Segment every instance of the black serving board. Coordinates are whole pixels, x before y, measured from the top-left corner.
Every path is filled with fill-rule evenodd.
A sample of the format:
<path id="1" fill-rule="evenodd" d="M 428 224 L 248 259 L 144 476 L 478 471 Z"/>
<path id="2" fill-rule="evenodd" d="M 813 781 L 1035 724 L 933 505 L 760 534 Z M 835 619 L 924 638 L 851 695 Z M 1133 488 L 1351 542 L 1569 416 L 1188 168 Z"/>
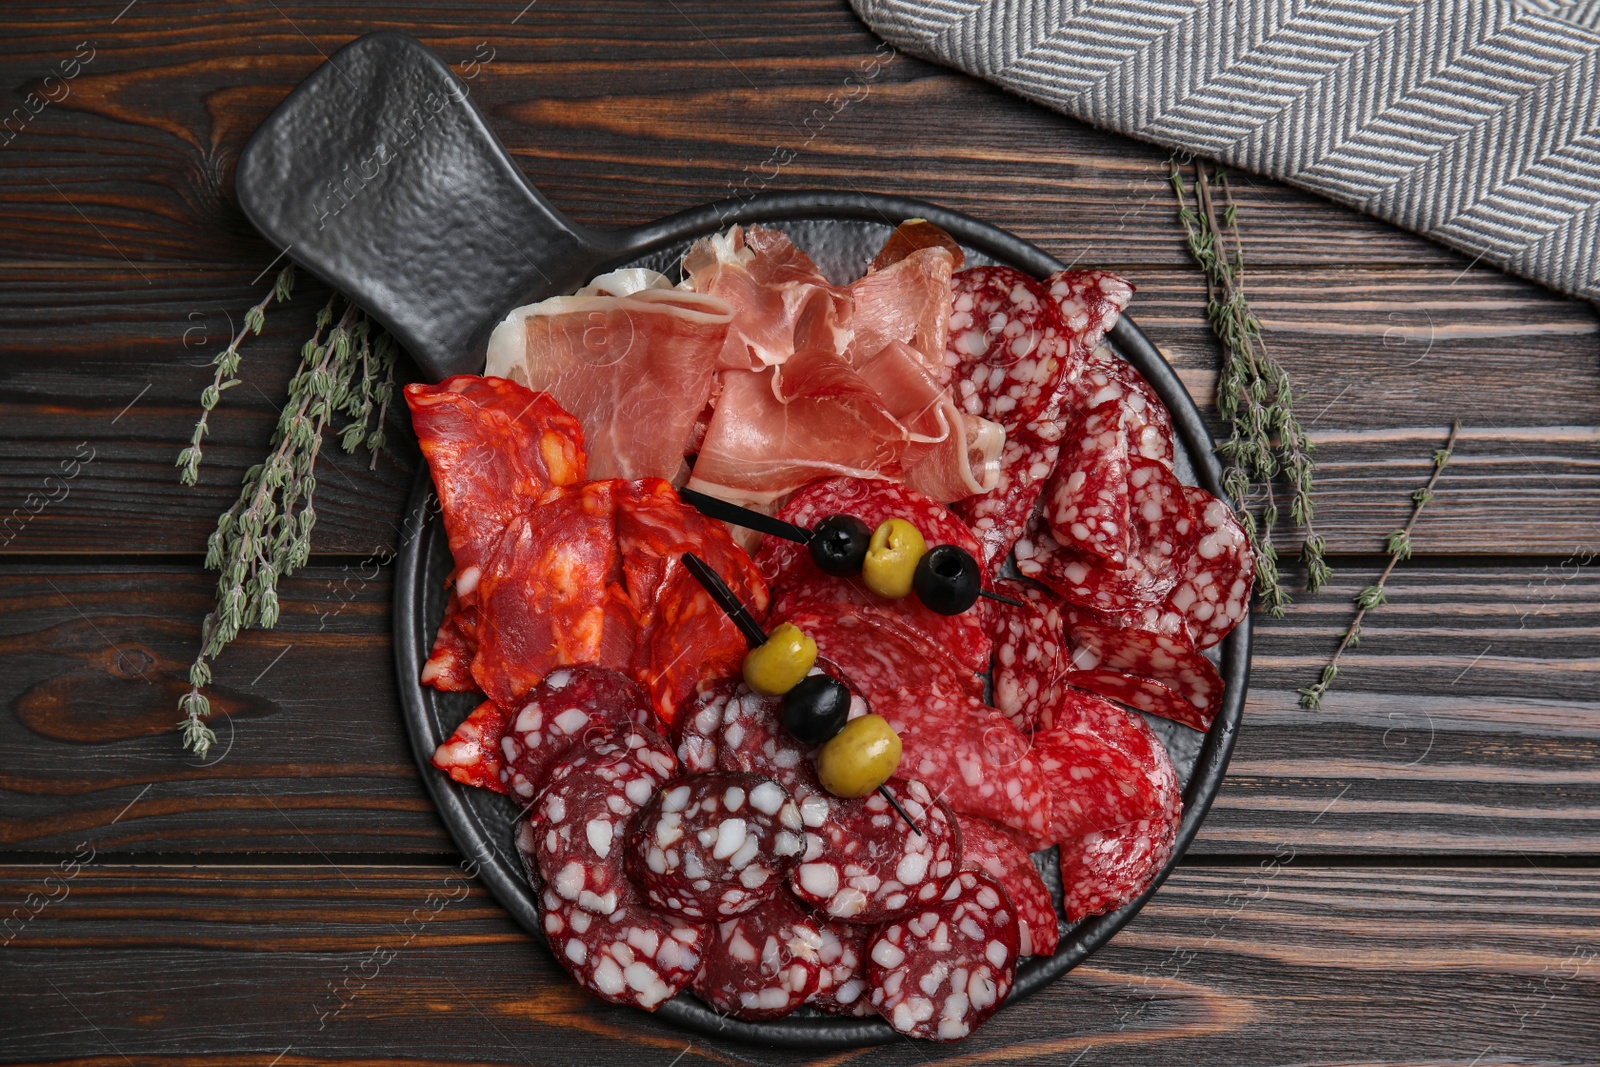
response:
<path id="1" fill-rule="evenodd" d="M 930 203 L 858 192 L 801 191 L 707 204 L 639 228 L 595 233 L 567 220 L 526 181 L 446 65 L 413 38 L 387 31 L 358 39 L 331 57 L 270 116 L 243 151 L 237 174 L 238 197 L 248 217 L 290 257 L 354 300 L 404 344 L 428 378 L 481 371 L 487 335 L 509 309 L 573 289 L 596 274 L 621 266 L 649 266 L 671 275 L 691 241 L 740 222 L 784 228 L 835 282 L 859 276 L 895 225 L 910 217 L 926 218 L 954 235 L 973 264 L 1003 263 L 1040 278 L 1065 266 L 1043 250 L 1005 231 Z M 440 693 L 416 681 L 443 613 L 451 561 L 429 474 L 424 467 L 414 484 L 407 510 L 395 584 L 394 633 L 402 712 L 422 777 L 455 843 L 499 901 L 532 936 L 542 940 L 537 901 L 522 872 L 510 838 L 517 807 L 506 797 L 461 786 L 431 767 L 429 756 L 477 702 L 471 695 Z M 1023 963 L 1010 1000 L 1023 998 L 1076 966 L 1126 923 L 1180 860 L 1203 820 L 1223 777 L 1241 717 L 1249 668 L 1251 627 L 1248 618 L 1215 650 L 1228 690 L 1207 735 L 1154 719 L 1184 782 L 1185 810 L 1173 858 L 1146 895 L 1120 910 L 1065 928 L 1056 954 Z M 685 993 L 659 1008 L 657 1015 L 708 1035 L 805 1049 L 833 1049 L 887 1042 L 897 1037 L 886 1023 L 801 1012 L 782 1020 L 753 1023 L 726 1018 Z M 1107 341 L 1149 381 L 1173 415 L 1180 478 L 1221 496 L 1220 469 L 1200 413 L 1174 372 L 1132 320 L 1124 315 Z M 1060 899 L 1053 850 L 1034 857 Z"/>

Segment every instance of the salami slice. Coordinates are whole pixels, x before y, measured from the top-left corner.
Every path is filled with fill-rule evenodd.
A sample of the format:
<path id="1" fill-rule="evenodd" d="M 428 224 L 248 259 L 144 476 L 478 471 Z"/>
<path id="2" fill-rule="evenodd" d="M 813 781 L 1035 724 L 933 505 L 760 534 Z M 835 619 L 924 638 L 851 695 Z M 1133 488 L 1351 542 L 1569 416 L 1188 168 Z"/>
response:
<path id="1" fill-rule="evenodd" d="M 619 889 L 617 908 L 604 916 L 579 907 L 547 886 L 541 897 L 542 927 L 555 959 L 583 987 L 606 1001 L 653 1011 L 688 985 L 701 965 L 708 939 L 706 927 L 648 908 L 625 882 Z"/>
<path id="2" fill-rule="evenodd" d="M 767 586 L 748 555 L 734 542 L 723 524 L 709 519 L 681 501 L 671 484 L 657 477 L 617 483 L 616 536 L 628 595 L 639 616 L 640 633 L 634 658 L 634 672 L 650 692 L 658 716 L 667 723 L 692 702 L 700 684 L 737 673 L 748 646 L 739 630 L 681 562 L 684 552 L 694 552 L 720 576 L 758 619 L 763 617 L 768 603 Z"/>
<path id="3" fill-rule="evenodd" d="M 757 1020 L 784 1017 L 808 999 L 820 987 L 822 936 L 816 921 L 787 894 L 778 893 L 764 906 L 715 926 L 702 966 L 692 983 L 694 993 L 712 1007 L 740 1019 Z"/>
<path id="4" fill-rule="evenodd" d="M 995 582 L 995 591 L 1022 602 L 1023 608 L 997 602 L 990 604 L 990 623 L 995 652 L 992 674 L 992 702 L 1023 734 L 1030 734 L 1053 713 L 1064 687 L 1064 677 L 1071 666 L 1058 599 L 1031 583 L 1003 578 Z"/>
<path id="5" fill-rule="evenodd" d="M 624 674 L 606 668 L 587 666 L 553 670 L 529 695 L 526 703 L 512 717 L 499 746 L 504 757 L 501 776 L 506 792 L 526 804 L 533 801 L 544 784 L 551 768 L 589 733 L 595 741 L 614 726 L 632 723 L 647 728 L 654 724 L 649 698 L 638 684 Z"/>
<path id="6" fill-rule="evenodd" d="M 1016 563 L 1019 573 L 1042 582 L 1071 603 L 1105 612 L 1131 612 L 1162 603 L 1177 581 L 1179 561 L 1187 557 L 1195 534 L 1195 517 L 1184 488 L 1166 466 L 1142 458 L 1130 460 L 1130 518 L 1133 526 L 1132 547 L 1121 570 L 1106 566 L 1093 557 L 1059 543 L 1040 515 L 1029 525 L 1028 536 L 1016 544 Z"/>
<path id="7" fill-rule="evenodd" d="M 1004 889 L 1019 918 L 1019 954 L 1044 956 L 1053 954 L 1058 944 L 1059 927 L 1056 910 L 1048 889 L 1028 854 L 1010 834 L 986 820 L 967 816 L 957 816 L 963 843 L 962 870 L 982 872 L 992 878 Z"/>
<path id="8" fill-rule="evenodd" d="M 505 794 L 508 790 L 501 780 L 504 768 L 500 746 L 507 727 L 507 713 L 493 701 L 485 701 L 476 708 L 434 752 L 431 762 L 457 782 Z"/>
<path id="9" fill-rule="evenodd" d="M 1201 730 L 1205 729 L 1203 716 L 1174 690 L 1158 681 L 1104 668 L 1070 672 L 1066 676 L 1067 685 L 1113 701 L 1132 709 L 1156 715 Z"/>
<path id="10" fill-rule="evenodd" d="M 952 279 L 952 314 L 947 359 L 956 369 L 955 396 L 965 412 L 1001 423 L 1008 431 L 1053 415 L 1068 356 L 1067 343 L 1043 285 L 1019 271 L 1005 266 L 980 266 L 957 272 Z"/>
<path id="11" fill-rule="evenodd" d="M 712 682 L 698 697 L 689 709 L 678 716 L 671 725 L 671 735 L 680 764 L 685 772 L 704 772 L 716 769 L 718 765 L 718 741 L 721 731 L 724 712 L 730 699 L 745 686 L 739 678 L 731 677 Z"/>
<path id="12" fill-rule="evenodd" d="M 645 744 L 635 748 L 623 743 L 606 740 L 560 762 L 531 811 L 536 862 L 548 888 L 564 901 L 598 915 L 609 915 L 623 905 L 627 882 L 624 865 L 629 822 L 672 774 L 672 758 Z"/>
<path id="13" fill-rule="evenodd" d="M 915 833 L 881 794 L 875 792 L 856 800 L 832 799 L 828 821 L 816 831 L 824 843 L 819 855 L 808 854 L 790 875 L 790 888 L 799 899 L 834 919 L 870 925 L 898 916 L 937 897 L 960 863 L 961 845 L 952 814 L 918 781 L 897 781 L 890 788 L 922 834 Z"/>
<path id="14" fill-rule="evenodd" d="M 1059 440 L 1048 440 L 1027 426 L 1008 429 L 1000 460 L 1000 474 L 995 488 L 987 494 L 975 495 L 955 503 L 951 506 L 968 524 L 981 545 L 980 561 L 992 572 L 998 569 L 1022 537 L 1052 471 L 1056 467 L 1061 446 Z"/>
<path id="15" fill-rule="evenodd" d="M 512 520 L 485 570 L 477 591 L 479 602 L 478 649 L 472 673 L 486 695 L 508 706 L 517 706 L 548 672 L 563 665 L 594 664 L 630 670 L 639 628 L 637 612 L 620 580 L 621 562 L 615 539 L 615 482 L 601 481 L 549 492 L 539 504 Z"/>
<path id="16" fill-rule="evenodd" d="M 1016 914 L 1002 887 L 983 874 L 964 870 L 954 877 L 938 900 L 916 911 L 911 917 L 884 925 L 869 944 L 868 983 L 873 1007 L 895 1030 L 909 1036 L 937 1040 L 957 1040 L 968 1035 L 998 1009 L 1012 988 L 1019 949 L 1019 929 Z"/>
<path id="17" fill-rule="evenodd" d="M 1064 698 L 1055 726 L 1033 736 L 1038 760 L 1052 783 L 1051 829 L 1058 842 L 1075 840 L 1085 835 L 1153 816 L 1168 807 L 1178 795 L 1176 772 L 1163 745 L 1144 720 L 1089 694 L 1070 692 Z"/>
<path id="18" fill-rule="evenodd" d="M 1129 303 L 1135 290 L 1133 285 L 1122 277 L 1102 270 L 1085 269 L 1058 271 L 1045 279 L 1043 286 L 1059 322 L 1069 333 L 1076 344 L 1093 350 L 1112 329 Z"/>
<path id="19" fill-rule="evenodd" d="M 459 374 L 435 385 L 414 382 L 403 390 L 420 446 L 432 473 L 452 554 L 458 567 L 457 590 L 469 603 L 481 572 L 513 517 L 537 503 L 550 487 L 582 482 L 587 469 L 580 424 L 549 396 L 503 378 Z"/>
<path id="20" fill-rule="evenodd" d="M 1125 569 L 1133 544 L 1131 469 L 1127 432 L 1116 415 L 1099 408 L 1090 411 L 1065 443 L 1045 491 L 1043 515 L 1052 535 L 1061 545 L 1096 560 L 1102 566 L 1117 570 Z"/>
<path id="21" fill-rule="evenodd" d="M 1177 693 L 1194 710 L 1177 721 L 1198 730 L 1208 730 L 1221 704 L 1224 683 L 1215 665 L 1188 645 L 1187 637 L 1114 625 L 1092 612 L 1068 611 L 1067 629 L 1074 671 L 1108 670 L 1155 681 Z"/>
<path id="22" fill-rule="evenodd" d="M 688 775 L 665 785 L 641 812 L 630 837 L 627 868 L 646 901 L 652 906 L 696 920 L 733 918 L 761 904 L 779 890 L 805 847 L 799 808 L 785 790 L 773 780 L 743 773 L 714 772 Z"/>
<path id="23" fill-rule="evenodd" d="M 476 651 L 476 638 L 474 633 L 476 608 L 463 608 L 457 593 L 452 589 L 447 600 L 446 609 L 429 656 L 422 669 L 419 680 L 424 684 L 443 691 L 459 692 L 476 690 L 477 686 L 471 674 L 471 664 Z"/>
<path id="24" fill-rule="evenodd" d="M 868 1017 L 874 1015 L 866 982 L 867 945 L 872 932 L 870 928 L 855 924 L 818 920 L 821 942 L 819 957 L 822 966 L 818 989 L 808 1001 L 815 1007 L 830 1014 L 854 1017 Z"/>
<path id="25" fill-rule="evenodd" d="M 513 831 L 513 843 L 523 872 L 533 890 L 535 896 L 542 896 L 544 885 L 543 879 L 539 872 L 536 859 L 535 832 L 530 818 L 524 815 L 516 820 Z"/>
<path id="26" fill-rule="evenodd" d="M 1194 548 L 1180 563 L 1178 582 L 1168 597 L 1167 606 L 1182 616 L 1195 648 L 1204 650 L 1220 642 L 1248 612 L 1253 588 L 1254 560 L 1248 538 L 1229 505 L 1202 489 L 1185 486 L 1185 492 L 1197 521 Z"/>
<path id="27" fill-rule="evenodd" d="M 1169 412 L 1148 382 L 1129 364 L 1103 346 L 1094 351 L 1074 383 L 1070 400 L 1080 411 L 1098 413 L 1101 426 L 1120 425 L 1127 437 L 1131 454 L 1161 463 L 1171 469 L 1174 463 L 1173 431 Z"/>
<path id="28" fill-rule="evenodd" d="M 895 778 L 925 781 L 954 812 L 988 818 L 1012 828 L 1031 849 L 1045 848 L 1052 843 L 1050 820 L 1050 785 L 1029 740 L 1002 713 L 973 696 L 937 686 L 915 688 L 903 687 L 873 701 L 873 711 L 884 717 L 900 735 L 903 753 Z"/>
<path id="29" fill-rule="evenodd" d="M 940 650 L 940 658 L 952 658 L 974 672 L 985 670 L 990 654 L 989 639 L 979 609 L 950 616 L 935 614 L 914 596 L 891 600 L 873 594 L 858 579 L 826 575 L 814 566 L 806 546 L 779 538 L 766 537 L 755 559 L 773 592 L 771 618 L 777 622 L 805 610 L 847 605 L 861 615 L 877 615 Z M 809 529 L 833 514 L 855 515 L 872 528 L 890 518 L 902 518 L 915 525 L 929 546 L 953 543 L 982 560 L 978 543 L 962 519 L 949 508 L 896 482 L 837 477 L 812 483 L 795 492 L 778 511 L 778 517 Z"/>
<path id="30" fill-rule="evenodd" d="M 806 632 L 818 644 L 819 654 L 835 666 L 838 673 L 876 712 L 878 702 L 900 687 L 936 686 L 973 695 L 981 695 L 982 681 L 978 675 L 942 653 L 940 649 L 882 616 L 866 611 L 834 609 L 830 612 L 819 607 L 782 617 Z"/>
<path id="31" fill-rule="evenodd" d="M 1171 858 L 1182 809 L 1174 806 L 1150 817 L 1061 844 L 1060 866 L 1063 888 L 1063 909 L 1069 923 L 1116 910 L 1142 895 Z"/>

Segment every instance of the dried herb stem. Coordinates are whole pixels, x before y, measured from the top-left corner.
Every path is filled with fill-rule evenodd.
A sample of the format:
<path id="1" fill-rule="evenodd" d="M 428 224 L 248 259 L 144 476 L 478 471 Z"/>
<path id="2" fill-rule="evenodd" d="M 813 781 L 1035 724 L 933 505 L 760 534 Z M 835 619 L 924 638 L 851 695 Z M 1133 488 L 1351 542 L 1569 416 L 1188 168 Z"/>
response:
<path id="1" fill-rule="evenodd" d="M 365 314 L 349 302 L 335 321 L 336 295 L 317 314 L 314 335 L 302 347 L 300 365 L 290 383 L 266 459 L 245 473 L 237 501 L 221 515 L 207 545 L 206 567 L 219 572 L 215 608 L 202 620 L 200 649 L 189 671 L 190 688 L 180 699 L 184 745 L 204 758 L 216 738 L 207 724 L 211 704 L 203 691 L 211 682 L 210 664 L 244 627 L 272 628 L 279 616 L 277 581 L 307 563 L 316 516 L 314 508 L 315 472 L 325 429 L 339 414 L 351 419 L 340 432 L 342 446 L 350 452 L 364 443 L 375 455 L 384 442 L 382 424 L 393 389 L 394 346 L 386 334 L 374 335 Z"/>
<path id="2" fill-rule="evenodd" d="M 1404 527 L 1390 533 L 1386 539 L 1387 563 L 1376 582 L 1362 589 L 1354 601 L 1357 611 L 1335 652 L 1316 684 L 1299 690 L 1301 707 L 1311 710 L 1320 709 L 1324 697 L 1338 675 L 1341 659 L 1347 650 L 1357 646 L 1361 639 L 1363 622 L 1368 612 L 1387 602 L 1386 584 L 1398 564 L 1412 556 L 1412 534 L 1424 507 L 1434 498 L 1435 488 L 1452 455 L 1461 427 L 1458 419 L 1453 425 L 1444 447 L 1432 452 L 1433 469 L 1427 484 L 1412 493 L 1412 512 Z"/>
<path id="3" fill-rule="evenodd" d="M 1251 310 L 1244 288 L 1244 259 L 1235 206 L 1225 173 L 1208 173 L 1201 163 L 1194 164 L 1193 207 L 1189 187 L 1174 161 L 1168 175 L 1176 195 L 1190 253 L 1202 270 L 1206 281 L 1208 320 L 1224 351 L 1217 400 L 1219 413 L 1229 426 L 1229 436 L 1217 449 L 1226 464 L 1222 486 L 1234 502 L 1255 554 L 1257 595 L 1264 610 L 1279 618 L 1291 599 L 1281 582 L 1272 531 L 1281 516 L 1274 484 L 1280 477 L 1289 485 L 1288 514 L 1306 532 L 1299 555 L 1307 568 L 1306 591 L 1315 593 L 1330 577 L 1323 538 L 1315 532 L 1313 499 L 1314 447 L 1294 413 L 1293 387 L 1283 367 L 1269 354 L 1261 335 L 1261 324 Z M 1249 506 L 1252 498 L 1265 500 L 1254 513 Z M 1215 189 L 1222 191 L 1222 209 L 1219 213 Z"/>
<path id="4" fill-rule="evenodd" d="M 241 360 L 239 347 L 247 335 L 258 336 L 264 327 L 266 309 L 274 302 L 283 303 L 292 293 L 295 277 L 294 266 L 290 264 L 285 266 L 276 277 L 272 288 L 259 302 L 246 311 L 242 325 L 227 347 L 213 358 L 215 369 L 213 382 L 202 391 L 200 400 L 202 412 L 193 431 L 190 444 L 180 452 L 176 464 L 181 469 L 180 480 L 186 486 L 196 485 L 202 454 L 202 440 L 209 431 L 209 418 L 224 391 L 240 383 L 238 372 Z"/>

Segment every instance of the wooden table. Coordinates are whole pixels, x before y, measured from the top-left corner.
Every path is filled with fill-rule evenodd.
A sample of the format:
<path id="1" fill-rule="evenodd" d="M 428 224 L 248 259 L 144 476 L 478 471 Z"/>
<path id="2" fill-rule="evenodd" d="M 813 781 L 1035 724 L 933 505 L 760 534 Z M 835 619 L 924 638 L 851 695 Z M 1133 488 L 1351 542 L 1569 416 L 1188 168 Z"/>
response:
<path id="1" fill-rule="evenodd" d="M 635 224 L 740 189 L 852 188 L 930 198 L 1016 231 L 1065 260 L 1119 269 L 1139 284 L 1134 312 L 1204 406 L 1211 402 L 1219 354 L 1204 321 L 1203 282 L 1183 249 L 1161 150 L 1095 131 L 955 73 L 900 56 L 872 67 L 876 43 L 839 0 L 420 4 L 108 2 L 11 9 L 0 49 L 7 119 L 0 191 L 0 439 L 0 650 L 0 843 L 0 1061 L 23 1063 L 785 1063 L 1589 1063 L 1600 1060 L 1600 541 L 1600 325 L 1594 311 L 1388 226 L 1266 180 L 1237 182 L 1251 295 L 1319 447 L 1318 508 L 1338 573 L 1331 589 L 1260 625 L 1246 719 L 1227 783 L 1184 865 L 1133 923 L 1089 963 L 954 1048 L 904 1043 L 826 1058 L 708 1040 L 582 995 L 479 887 L 458 890 L 454 852 L 425 795 L 398 717 L 390 644 L 388 556 L 419 455 L 399 414 L 376 470 L 330 446 L 323 453 L 312 564 L 284 583 L 282 621 L 225 652 L 212 690 L 222 744 L 206 766 L 180 752 L 172 724 L 213 581 L 200 567 L 205 536 L 264 447 L 297 352 L 325 295 L 308 279 L 245 348 L 244 379 L 216 415 L 199 488 L 181 488 L 172 463 L 193 424 L 210 357 L 267 283 L 275 251 L 254 234 L 233 203 L 230 177 L 241 142 L 322 56 L 369 29 L 405 29 L 471 76 L 472 95 L 535 184 L 580 222 Z M 1415 544 L 1321 714 L 1297 709 L 1294 690 L 1316 678 L 1455 418 L 1466 428 Z"/>

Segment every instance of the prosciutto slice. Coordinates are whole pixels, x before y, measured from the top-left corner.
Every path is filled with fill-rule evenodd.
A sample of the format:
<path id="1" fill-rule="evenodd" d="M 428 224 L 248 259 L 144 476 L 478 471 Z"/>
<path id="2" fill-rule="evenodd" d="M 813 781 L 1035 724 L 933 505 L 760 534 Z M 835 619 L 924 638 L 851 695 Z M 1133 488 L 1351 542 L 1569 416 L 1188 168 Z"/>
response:
<path id="1" fill-rule="evenodd" d="M 851 340 L 851 299 L 849 289 L 831 285 L 814 264 L 782 231 L 753 227 L 747 230 L 736 225 L 727 232 L 698 241 L 683 258 L 684 283 L 695 292 L 721 299 L 733 309 L 735 318 L 721 355 L 721 370 L 756 370 L 784 363 L 799 350 L 818 347 L 841 352 Z"/>
<path id="2" fill-rule="evenodd" d="M 681 477 L 685 448 L 712 389 L 712 378 L 734 310 L 717 296 L 656 287 L 650 272 L 618 271 L 591 284 L 592 294 L 556 297 L 512 311 L 493 332 L 488 347 L 487 370 L 549 394 L 582 423 L 591 478 Z M 645 285 L 623 295 L 610 294 Z"/>
<path id="3" fill-rule="evenodd" d="M 871 358 L 888 345 L 899 342 L 917 353 L 941 389 L 950 385 L 954 370 L 945 360 L 952 308 L 951 281 L 956 261 L 947 248 L 932 246 L 919 249 L 880 270 L 873 270 L 851 284 L 853 337 L 850 346 L 853 362 Z"/>

